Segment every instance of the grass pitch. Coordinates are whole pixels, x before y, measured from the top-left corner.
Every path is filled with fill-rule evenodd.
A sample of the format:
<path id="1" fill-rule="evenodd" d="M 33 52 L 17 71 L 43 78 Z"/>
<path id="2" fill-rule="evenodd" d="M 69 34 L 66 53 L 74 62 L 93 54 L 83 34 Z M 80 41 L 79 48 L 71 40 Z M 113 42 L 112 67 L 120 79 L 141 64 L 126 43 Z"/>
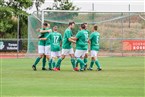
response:
<path id="1" fill-rule="evenodd" d="M 94 64 L 94 71 L 90 71 L 78 72 L 72 71 L 72 69 L 69 58 L 63 60 L 61 70 L 60 72 L 48 71 L 43 71 L 41 70 L 41 66 L 42 62 L 40 62 L 37 66 L 37 71 L 33 71 L 31 67 L 35 59 L 1 59 L 1 75 L 1 97 L 144 97 L 144 63 L 144 57 L 101 57 L 99 59 L 103 69 L 103 71 L 98 72 L 97 70 L 96 72 L 96 67 Z M 90 63 L 90 61 L 87 62 Z"/>

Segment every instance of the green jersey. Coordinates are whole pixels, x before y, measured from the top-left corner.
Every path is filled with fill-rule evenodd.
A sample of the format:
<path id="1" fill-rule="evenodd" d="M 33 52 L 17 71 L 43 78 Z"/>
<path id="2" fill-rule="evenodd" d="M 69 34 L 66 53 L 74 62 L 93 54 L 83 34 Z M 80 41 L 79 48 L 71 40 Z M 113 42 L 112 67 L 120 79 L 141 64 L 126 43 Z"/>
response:
<path id="1" fill-rule="evenodd" d="M 48 28 L 47 30 L 51 30 L 51 32 L 50 32 L 44 33 L 44 37 L 46 38 L 50 33 L 52 33 L 52 29 Z M 47 40 L 45 42 L 45 46 L 51 45 L 50 44 L 50 39 L 48 37 Z"/>
<path id="2" fill-rule="evenodd" d="M 88 33 L 89 36 L 91 32 L 87 29 L 86 30 Z"/>
<path id="3" fill-rule="evenodd" d="M 71 43 L 68 39 L 73 36 L 72 31 L 70 28 L 67 28 L 64 33 L 63 41 L 62 48 L 65 49 L 71 49 L 72 48 Z"/>
<path id="4" fill-rule="evenodd" d="M 79 31 L 76 35 L 77 40 L 76 43 L 76 49 L 79 50 L 87 50 L 88 48 L 88 32 L 86 30 L 83 30 Z"/>
<path id="5" fill-rule="evenodd" d="M 99 51 L 99 46 L 100 34 L 97 32 L 93 32 L 92 34 L 91 32 L 90 39 L 91 44 L 90 45 L 90 49 L 93 50 Z"/>
<path id="6" fill-rule="evenodd" d="M 38 45 L 43 46 L 45 46 L 46 42 L 45 40 L 39 40 Z M 39 38 L 44 38 L 50 33 L 46 32 L 44 33 L 39 34 L 42 36 Z M 42 28 L 39 30 L 48 30 L 50 28 Z"/>
<path id="7" fill-rule="evenodd" d="M 91 33 L 88 29 L 84 29 L 88 32 L 88 35 Z M 78 32 L 80 31 L 82 30 L 78 30 Z"/>
<path id="8" fill-rule="evenodd" d="M 49 37 L 50 41 L 51 45 L 50 43 L 51 47 L 51 51 L 57 52 L 55 51 L 60 51 L 61 47 L 60 48 L 60 44 L 62 40 L 62 35 L 60 33 L 56 32 L 54 32 L 50 33 L 47 37 L 47 40 Z"/>

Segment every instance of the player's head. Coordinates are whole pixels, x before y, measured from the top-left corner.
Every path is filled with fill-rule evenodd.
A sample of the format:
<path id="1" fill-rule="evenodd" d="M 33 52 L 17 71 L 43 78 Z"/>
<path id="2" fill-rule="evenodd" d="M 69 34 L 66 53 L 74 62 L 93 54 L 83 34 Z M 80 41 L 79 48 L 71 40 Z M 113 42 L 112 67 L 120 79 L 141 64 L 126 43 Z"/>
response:
<path id="1" fill-rule="evenodd" d="M 99 26 L 95 25 L 93 27 L 93 31 L 97 31 L 98 27 Z"/>
<path id="2" fill-rule="evenodd" d="M 86 29 L 88 28 L 88 24 L 86 23 L 82 23 L 86 26 L 85 30 Z"/>
<path id="3" fill-rule="evenodd" d="M 81 24 L 81 29 L 85 29 L 87 27 L 83 24 Z"/>
<path id="4" fill-rule="evenodd" d="M 69 26 L 70 28 L 74 28 L 75 24 L 75 22 L 69 22 Z"/>
<path id="5" fill-rule="evenodd" d="M 56 26 L 55 27 L 54 25 L 53 30 L 55 33 L 58 29 L 58 27 Z"/>
<path id="6" fill-rule="evenodd" d="M 48 25 L 45 21 L 43 24 L 43 28 L 49 27 L 48 26 Z"/>

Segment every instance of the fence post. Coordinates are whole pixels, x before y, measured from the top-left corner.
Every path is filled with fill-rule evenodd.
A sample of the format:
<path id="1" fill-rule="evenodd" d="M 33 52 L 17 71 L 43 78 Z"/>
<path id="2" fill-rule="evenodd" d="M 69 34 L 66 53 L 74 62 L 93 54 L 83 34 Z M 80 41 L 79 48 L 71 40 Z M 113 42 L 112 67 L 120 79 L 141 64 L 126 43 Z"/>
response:
<path id="1" fill-rule="evenodd" d="M 19 16 L 18 14 L 17 26 L 17 57 L 18 59 L 19 47 Z"/>
<path id="2" fill-rule="evenodd" d="M 42 10 L 41 19 L 42 21 L 41 26 L 43 26 L 44 20 L 44 12 L 45 14 L 44 10 Z"/>
<path id="3" fill-rule="evenodd" d="M 130 27 L 130 3 L 129 5 L 129 29 Z"/>
<path id="4" fill-rule="evenodd" d="M 122 39 L 121 40 L 122 46 L 121 50 L 122 48 L 121 52 L 122 50 L 121 54 L 122 52 L 122 58 L 124 56 L 123 51 L 123 43 L 122 42 L 124 38 L 123 37 L 124 36 L 123 33 L 124 32 L 123 25 L 123 19 L 121 19 L 121 27 L 122 31 L 121 29 L 122 34 Z M 120 14 L 123 16 L 123 13 Z"/>

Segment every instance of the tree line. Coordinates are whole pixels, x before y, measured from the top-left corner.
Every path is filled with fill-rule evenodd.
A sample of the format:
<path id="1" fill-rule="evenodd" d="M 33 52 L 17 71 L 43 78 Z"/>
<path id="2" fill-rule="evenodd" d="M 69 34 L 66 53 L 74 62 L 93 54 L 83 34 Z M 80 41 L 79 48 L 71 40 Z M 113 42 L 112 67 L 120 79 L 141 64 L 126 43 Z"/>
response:
<path id="1" fill-rule="evenodd" d="M 19 38 L 27 38 L 28 21 L 28 17 L 30 14 L 25 10 L 30 9 L 31 9 L 33 5 L 36 7 L 37 12 L 39 11 L 41 6 L 45 3 L 45 0 L 0 0 L 0 37 L 3 38 L 16 38 L 17 36 L 17 31 L 18 19 L 19 21 Z M 79 8 L 73 5 L 73 3 L 68 0 L 54 0 L 53 5 L 51 6 L 49 6 L 45 9 L 52 10 L 79 10 Z"/>

